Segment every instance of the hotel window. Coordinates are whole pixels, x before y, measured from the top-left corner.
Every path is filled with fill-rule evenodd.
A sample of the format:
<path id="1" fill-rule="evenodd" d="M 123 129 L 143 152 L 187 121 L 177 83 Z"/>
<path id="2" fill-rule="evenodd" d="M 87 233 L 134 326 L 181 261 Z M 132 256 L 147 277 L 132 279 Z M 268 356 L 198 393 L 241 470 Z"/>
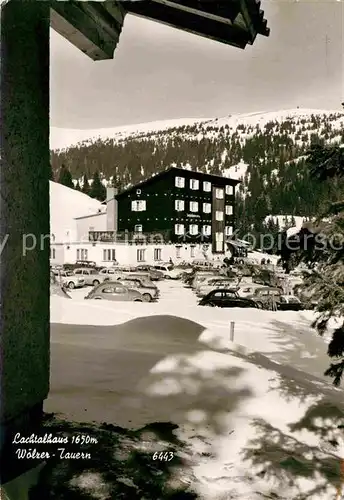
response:
<path id="1" fill-rule="evenodd" d="M 195 179 L 190 179 L 190 189 L 194 190 L 198 190 L 199 188 L 199 181 Z"/>
<path id="2" fill-rule="evenodd" d="M 77 249 L 77 260 L 88 260 L 88 250 L 86 249 Z"/>
<path id="3" fill-rule="evenodd" d="M 224 197 L 224 190 L 219 188 L 217 188 L 215 192 L 215 195 L 216 199 L 223 199 Z"/>
<path id="4" fill-rule="evenodd" d="M 162 259 L 162 252 L 161 248 L 155 248 L 154 251 L 154 261 L 161 261 Z"/>
<path id="5" fill-rule="evenodd" d="M 216 211 L 215 215 L 216 221 L 223 221 L 224 219 L 224 215 L 223 211 Z"/>
<path id="6" fill-rule="evenodd" d="M 143 228 L 143 226 L 141 225 L 135 225 L 134 227 L 134 231 L 135 233 L 142 232 Z"/>
<path id="7" fill-rule="evenodd" d="M 185 204 L 183 200 L 175 200 L 175 210 L 180 211 L 184 211 Z"/>
<path id="8" fill-rule="evenodd" d="M 49 256 L 53 259 L 57 258 L 56 257 L 56 253 L 55 248 L 51 248 L 51 256 Z"/>
<path id="9" fill-rule="evenodd" d="M 175 180 L 175 186 L 179 188 L 184 188 L 185 186 L 185 179 L 182 177 L 176 177 Z"/>
<path id="10" fill-rule="evenodd" d="M 198 212 L 198 202 L 190 202 L 190 211 L 193 212 Z"/>
<path id="11" fill-rule="evenodd" d="M 131 204 L 131 210 L 134 211 L 145 211 L 146 209 L 146 201 L 144 200 L 133 200 Z"/>
<path id="12" fill-rule="evenodd" d="M 179 246 L 177 247 L 176 248 L 176 258 L 181 258 L 181 247 Z"/>
<path id="13" fill-rule="evenodd" d="M 226 205 L 225 209 L 226 215 L 233 215 L 233 206 L 231 205 Z"/>
<path id="14" fill-rule="evenodd" d="M 190 249 L 190 256 L 191 258 L 195 258 L 195 246 L 191 246 Z"/>
<path id="15" fill-rule="evenodd" d="M 143 249 L 138 249 L 137 252 L 137 262 L 144 262 L 145 260 L 145 251 L 147 250 Z"/>
<path id="16" fill-rule="evenodd" d="M 184 225 L 182 224 L 176 224 L 175 227 L 175 234 L 178 235 L 183 235 L 184 233 Z"/>
<path id="17" fill-rule="evenodd" d="M 234 187 L 231 185 L 226 185 L 225 189 L 226 193 L 226 195 L 233 195 L 234 193 Z"/>
<path id="18" fill-rule="evenodd" d="M 231 236 L 233 233 L 233 226 L 226 226 L 225 228 L 225 232 L 226 236 Z"/>
<path id="19" fill-rule="evenodd" d="M 198 225 L 194 224 L 191 224 L 189 227 L 189 234 L 192 235 L 197 235 L 198 233 Z"/>
<path id="20" fill-rule="evenodd" d="M 211 213 L 211 204 L 209 203 L 203 203 L 203 212 L 206 213 Z"/>
<path id="21" fill-rule="evenodd" d="M 204 182 L 203 183 L 203 191 L 208 192 L 212 191 L 211 190 L 211 183 L 206 181 Z"/>
<path id="22" fill-rule="evenodd" d="M 211 226 L 209 225 L 204 225 L 202 229 L 202 232 L 204 236 L 210 236 L 211 234 Z"/>
<path id="23" fill-rule="evenodd" d="M 115 249 L 104 249 L 103 252 L 103 261 L 108 262 L 112 262 L 116 260 L 116 253 Z"/>

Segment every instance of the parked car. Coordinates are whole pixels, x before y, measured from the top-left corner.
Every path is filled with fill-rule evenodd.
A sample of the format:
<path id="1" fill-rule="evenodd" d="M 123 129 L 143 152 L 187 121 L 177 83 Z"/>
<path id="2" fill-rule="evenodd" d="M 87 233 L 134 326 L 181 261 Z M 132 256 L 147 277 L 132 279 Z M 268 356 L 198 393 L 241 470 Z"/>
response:
<path id="1" fill-rule="evenodd" d="M 78 288 L 82 288 L 85 284 L 85 279 L 74 275 L 75 274 L 71 271 L 55 271 L 54 274 L 56 275 L 57 279 L 61 284 L 63 286 L 70 289 Z"/>
<path id="2" fill-rule="evenodd" d="M 152 266 L 157 270 L 162 272 L 165 279 L 177 279 L 179 278 L 181 274 L 181 270 L 174 269 L 174 265 L 168 264 L 170 265 L 156 265 Z"/>
<path id="3" fill-rule="evenodd" d="M 195 290 L 198 287 L 200 283 L 205 281 L 205 280 L 215 278 L 219 279 L 219 274 L 214 271 L 200 271 L 195 274 L 191 283 L 191 287 Z"/>
<path id="4" fill-rule="evenodd" d="M 108 268 L 102 268 L 99 272 L 99 276 L 105 280 L 116 279 L 122 275 L 124 273 L 117 268 L 115 267 L 111 268 L 111 267 Z"/>
<path id="5" fill-rule="evenodd" d="M 238 293 L 234 290 L 230 289 L 218 289 L 212 291 L 204 297 L 203 297 L 199 303 L 199 305 L 205 306 L 227 308 L 231 307 L 248 308 L 259 308 L 256 302 L 250 299 L 239 297 Z"/>
<path id="6" fill-rule="evenodd" d="M 193 267 L 201 269 L 213 269 L 214 267 L 214 261 L 204 259 L 202 260 L 193 260 L 191 264 L 192 264 Z"/>
<path id="7" fill-rule="evenodd" d="M 241 282 L 239 285 L 238 290 L 237 290 L 240 297 L 249 297 L 253 295 L 257 289 L 265 288 L 264 285 L 257 284 L 253 283 L 249 283 Z"/>
<path id="8" fill-rule="evenodd" d="M 217 279 L 213 278 L 209 280 L 204 282 L 200 283 L 199 287 L 195 290 L 198 297 L 203 297 L 207 295 L 213 290 L 218 289 L 229 288 L 233 289 L 236 288 L 236 280 L 231 280 L 224 278 Z"/>
<path id="9" fill-rule="evenodd" d="M 156 286 L 152 286 L 148 285 L 144 282 L 139 279 L 137 279 L 130 277 L 120 277 L 117 281 L 125 286 L 129 288 L 137 291 L 141 293 L 143 302 L 151 302 L 158 299 L 160 294 L 159 290 Z"/>
<path id="10" fill-rule="evenodd" d="M 299 298 L 293 295 L 281 295 L 280 298 L 279 302 L 277 302 L 277 309 L 283 311 L 297 311 L 304 310 L 305 308 L 304 303 L 303 305 Z"/>
<path id="11" fill-rule="evenodd" d="M 134 271 L 141 271 L 149 273 L 152 281 L 159 281 L 163 279 L 164 277 L 164 273 L 154 268 L 153 266 L 149 265 L 138 265 Z"/>
<path id="12" fill-rule="evenodd" d="M 98 285 L 92 289 L 85 299 L 105 300 L 116 301 L 123 301 L 144 302 L 141 293 L 136 290 L 131 289 L 116 281 L 107 281 Z"/>
<path id="13" fill-rule="evenodd" d="M 74 269 L 82 267 L 87 268 L 94 268 L 96 267 L 96 263 L 95 261 L 83 260 L 77 260 L 76 263 L 68 263 L 64 264 L 64 270 L 74 270 Z"/>
<path id="14" fill-rule="evenodd" d="M 156 284 L 151 280 L 151 277 L 149 273 L 136 271 L 138 272 L 125 272 L 120 274 L 120 278 L 121 277 L 125 278 L 138 279 L 146 286 L 158 289 L 157 288 Z"/>
<path id="15" fill-rule="evenodd" d="M 277 303 L 280 302 L 280 299 L 283 293 L 279 288 L 266 287 L 262 286 L 257 288 L 252 295 L 250 295 L 247 297 L 256 302 L 260 308 L 267 309 L 271 308 L 274 303 L 278 309 Z"/>
<path id="16" fill-rule="evenodd" d="M 83 277 L 85 280 L 85 284 L 88 285 L 95 286 L 103 282 L 104 280 L 104 275 L 101 275 L 96 269 L 90 268 L 78 268 L 74 270 L 74 274 L 77 276 Z"/>

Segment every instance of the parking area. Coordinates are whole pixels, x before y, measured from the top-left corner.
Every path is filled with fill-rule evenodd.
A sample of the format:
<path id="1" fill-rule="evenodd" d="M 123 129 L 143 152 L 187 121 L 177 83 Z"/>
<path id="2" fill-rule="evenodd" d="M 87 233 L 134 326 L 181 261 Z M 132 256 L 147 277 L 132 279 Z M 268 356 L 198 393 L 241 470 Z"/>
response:
<path id="1" fill-rule="evenodd" d="M 191 289 L 185 286 L 181 280 L 163 280 L 155 283 L 160 291 L 160 296 L 158 302 L 166 306 L 171 305 L 183 304 L 186 305 L 197 305 L 198 299 Z M 82 299 L 91 291 L 92 287 L 90 286 L 85 286 L 82 288 L 72 290 L 68 290 L 68 294 L 74 299 L 78 300 Z M 135 307 L 135 303 L 131 306 Z"/>

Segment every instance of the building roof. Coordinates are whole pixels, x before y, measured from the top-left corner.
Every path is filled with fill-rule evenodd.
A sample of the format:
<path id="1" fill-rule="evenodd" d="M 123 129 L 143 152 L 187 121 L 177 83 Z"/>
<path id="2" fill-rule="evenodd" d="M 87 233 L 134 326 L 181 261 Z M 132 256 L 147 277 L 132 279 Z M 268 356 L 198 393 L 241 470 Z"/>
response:
<path id="1" fill-rule="evenodd" d="M 112 59 L 122 30 L 124 19 L 127 13 L 146 18 L 185 31 L 242 49 L 248 44 L 253 44 L 257 35 L 269 36 L 269 29 L 262 10 L 260 0 L 132 0 L 97 2 L 85 2 L 75 1 L 63 2 L 56 0 L 51 0 L 51 27 L 92 59 L 97 60 Z"/>
<path id="2" fill-rule="evenodd" d="M 203 176 L 209 178 L 209 180 L 214 179 L 220 180 L 222 185 L 229 184 L 235 186 L 242 181 L 221 176 L 214 175 L 201 172 L 197 171 L 191 171 L 186 169 L 175 167 L 171 167 L 134 185 L 122 191 L 115 196 L 116 199 L 130 192 L 153 183 L 162 178 L 168 175 L 173 171 L 177 174 L 185 175 L 185 172 L 191 172 L 194 174 L 196 174 L 195 177 L 199 176 Z"/>

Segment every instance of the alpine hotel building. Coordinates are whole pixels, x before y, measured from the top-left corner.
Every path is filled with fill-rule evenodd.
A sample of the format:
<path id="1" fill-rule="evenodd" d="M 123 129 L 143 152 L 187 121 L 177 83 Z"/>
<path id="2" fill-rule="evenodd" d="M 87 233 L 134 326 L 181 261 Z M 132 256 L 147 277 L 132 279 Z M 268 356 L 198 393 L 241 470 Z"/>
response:
<path id="1" fill-rule="evenodd" d="M 172 167 L 116 195 L 118 211 L 118 232 L 127 231 L 131 234 L 142 234 L 145 240 L 152 242 L 159 239 L 165 242 L 176 245 L 191 244 L 203 244 L 211 247 L 212 253 L 225 253 L 225 241 L 234 233 L 235 219 L 235 188 L 239 181 L 223 177 Z"/>
<path id="2" fill-rule="evenodd" d="M 224 177 L 172 167 L 118 193 L 116 188 L 107 188 L 107 198 L 104 209 L 92 215 L 89 214 L 75 219 L 76 227 L 75 236 L 65 241 L 51 242 L 51 264 L 73 263 L 77 260 L 92 260 L 103 266 L 111 265 L 115 261 L 121 264 L 134 265 L 140 262 L 155 263 L 171 259 L 176 261 L 210 258 L 232 251 L 226 243 L 233 238 L 235 230 L 235 187 L 240 181 Z"/>

